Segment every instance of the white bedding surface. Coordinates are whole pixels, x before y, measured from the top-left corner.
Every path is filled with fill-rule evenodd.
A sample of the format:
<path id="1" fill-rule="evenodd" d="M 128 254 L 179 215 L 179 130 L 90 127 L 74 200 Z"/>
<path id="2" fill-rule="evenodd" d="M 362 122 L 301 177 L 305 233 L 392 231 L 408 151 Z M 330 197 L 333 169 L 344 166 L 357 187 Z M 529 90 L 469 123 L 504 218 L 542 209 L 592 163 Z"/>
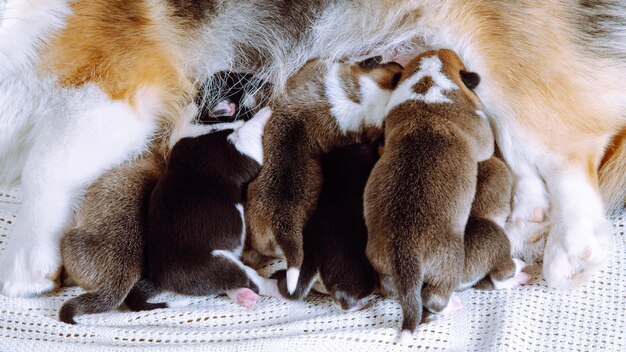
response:
<path id="1" fill-rule="evenodd" d="M 611 258 L 607 266 L 588 284 L 577 290 L 567 291 L 548 288 L 543 280 L 517 289 L 498 291 L 480 291 L 472 289 L 459 293 L 464 305 L 463 310 L 434 320 L 420 327 L 411 345 L 395 345 L 396 334 L 401 318 L 400 306 L 393 300 L 375 298 L 367 308 L 359 312 L 345 313 L 338 311 L 327 297 L 315 294 L 303 302 L 288 302 L 273 298 L 263 297 L 253 310 L 244 310 L 225 297 L 212 296 L 192 298 L 191 306 L 136 313 L 121 311 L 78 317 L 79 326 L 67 325 L 58 321 L 57 312 L 64 301 L 83 292 L 78 288 L 64 288 L 37 298 L 24 299 L 0 297 L 0 351 L 132 351 L 299 351 L 331 352 L 348 351 L 521 351 L 626 351 L 626 215 L 612 219 Z M 0 191 L 0 256 L 11 233 L 19 202 L 19 190 Z M 264 275 L 282 266 L 281 262 L 270 262 L 258 269 Z M 166 300 L 181 298 L 172 296 L 162 296 Z"/>

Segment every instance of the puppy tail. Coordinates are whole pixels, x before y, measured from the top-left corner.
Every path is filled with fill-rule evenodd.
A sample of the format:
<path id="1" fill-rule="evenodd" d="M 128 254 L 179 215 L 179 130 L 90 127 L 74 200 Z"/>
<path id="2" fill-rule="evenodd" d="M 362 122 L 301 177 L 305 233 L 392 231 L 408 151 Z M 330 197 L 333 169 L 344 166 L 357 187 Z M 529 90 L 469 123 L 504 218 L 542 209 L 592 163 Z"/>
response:
<path id="1" fill-rule="evenodd" d="M 121 287 L 114 288 L 112 287 L 105 287 L 104 289 L 86 293 L 66 301 L 62 306 L 59 312 L 59 320 L 68 324 L 76 324 L 74 317 L 77 315 L 99 313 L 106 312 L 119 307 L 126 296 L 128 289 Z"/>
<path id="2" fill-rule="evenodd" d="M 617 216 L 623 213 L 626 208 L 626 182 L 624 181 L 626 174 L 626 128 L 621 133 L 614 137 L 609 148 L 606 153 L 600 167 L 599 174 L 599 182 L 601 192 L 607 206 L 607 214 L 610 216 Z"/>
<path id="3" fill-rule="evenodd" d="M 402 245 L 402 241 L 395 240 L 393 246 L 393 252 L 391 254 L 395 283 L 397 290 L 399 300 L 403 313 L 403 319 L 400 337 L 401 343 L 410 338 L 415 330 L 419 321 L 421 321 L 423 308 L 421 293 L 423 282 L 423 274 L 421 270 L 421 258 L 414 249 Z"/>
<path id="4" fill-rule="evenodd" d="M 162 290 L 153 282 L 147 279 L 143 279 L 138 281 L 130 291 L 124 302 L 131 311 L 140 311 L 164 308 L 168 307 L 168 304 L 164 303 L 147 303 L 148 300 L 162 292 Z"/>
<path id="5" fill-rule="evenodd" d="M 302 270 L 297 281 L 297 285 L 294 292 L 290 293 L 287 288 L 287 270 L 280 270 L 274 273 L 271 278 L 277 280 L 277 284 L 280 295 L 285 298 L 291 300 L 299 300 L 306 296 L 310 291 L 315 282 L 316 278 L 317 268 L 308 264 L 306 258 L 302 266 Z"/>

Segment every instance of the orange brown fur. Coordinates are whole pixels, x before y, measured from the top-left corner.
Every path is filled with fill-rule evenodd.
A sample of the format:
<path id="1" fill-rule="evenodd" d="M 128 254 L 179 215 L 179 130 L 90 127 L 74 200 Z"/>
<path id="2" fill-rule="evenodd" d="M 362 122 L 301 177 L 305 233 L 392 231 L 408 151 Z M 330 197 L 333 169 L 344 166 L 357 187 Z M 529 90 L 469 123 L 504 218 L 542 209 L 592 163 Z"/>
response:
<path id="1" fill-rule="evenodd" d="M 176 47 L 174 43 L 182 40 L 180 31 L 168 16 L 169 9 L 155 1 L 92 0 L 73 2 L 72 7 L 73 13 L 68 19 L 66 28 L 45 47 L 42 71 L 57 74 L 60 85 L 66 87 L 79 87 L 89 83 L 97 84 L 112 100 L 122 100 L 137 109 L 142 109 L 137 104 L 137 96 L 144 88 L 150 94 L 155 95 L 153 99 L 159 103 L 159 110 L 157 114 L 164 118 L 170 128 L 177 124 L 183 106 L 191 101 L 194 85 L 184 76 L 181 49 Z"/>

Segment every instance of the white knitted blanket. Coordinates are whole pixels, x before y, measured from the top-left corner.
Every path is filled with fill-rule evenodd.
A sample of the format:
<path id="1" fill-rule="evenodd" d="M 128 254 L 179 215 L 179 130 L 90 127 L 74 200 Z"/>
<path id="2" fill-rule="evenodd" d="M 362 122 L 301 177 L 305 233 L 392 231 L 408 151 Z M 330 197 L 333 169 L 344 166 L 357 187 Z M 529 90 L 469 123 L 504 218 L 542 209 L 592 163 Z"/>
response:
<path id="1" fill-rule="evenodd" d="M 461 311 L 437 318 L 420 327 L 411 344 L 402 346 L 394 343 L 402 315 L 399 306 L 394 300 L 375 298 L 365 310 L 352 313 L 339 312 L 326 296 L 313 295 L 303 302 L 288 302 L 264 296 L 253 310 L 246 310 L 225 297 L 212 296 L 191 298 L 192 305 L 184 308 L 172 308 L 136 313 L 121 311 L 78 317 L 79 325 L 67 325 L 58 321 L 57 312 L 64 301 L 83 292 L 78 288 L 61 289 L 41 297 L 28 299 L 0 297 L 0 351 L 14 352 L 91 351 L 269 351 L 328 352 L 351 351 L 537 351 L 626 351 L 626 215 L 612 220 L 611 258 L 606 268 L 581 289 L 566 291 L 548 288 L 543 281 L 516 289 L 496 291 L 480 291 L 471 289 L 460 293 L 464 306 Z M 19 191 L 0 191 L 0 256 L 11 233 L 19 202 Z M 281 262 L 270 262 L 258 269 L 264 275 L 283 266 Z M 181 297 L 162 296 L 165 301 Z"/>

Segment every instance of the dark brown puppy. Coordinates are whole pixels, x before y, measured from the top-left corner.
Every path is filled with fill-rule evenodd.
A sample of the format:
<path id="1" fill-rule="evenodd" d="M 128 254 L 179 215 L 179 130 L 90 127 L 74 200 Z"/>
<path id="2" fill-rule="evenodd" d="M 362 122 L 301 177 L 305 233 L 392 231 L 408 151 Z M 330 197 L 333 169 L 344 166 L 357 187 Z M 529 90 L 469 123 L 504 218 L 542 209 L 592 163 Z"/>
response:
<path id="1" fill-rule="evenodd" d="M 378 146 L 374 144 L 355 144 L 333 150 L 322 158 L 323 185 L 321 190 L 317 207 L 303 230 L 304 250 L 304 260 L 295 293 L 291 295 L 287 292 L 284 270 L 277 273 L 279 291 L 285 298 L 300 299 L 308 294 L 317 279 L 323 286 L 324 291 L 332 297 L 336 305 L 345 310 L 358 310 L 364 306 L 364 301 L 378 286 L 378 278 L 365 254 L 367 239 L 367 230 L 363 214 L 363 194 L 368 177 L 378 158 Z"/>
<path id="2" fill-rule="evenodd" d="M 78 218 L 78 225 L 64 235 L 61 242 L 61 250 L 65 271 L 71 280 L 75 282 L 88 292 L 65 302 L 59 313 L 60 320 L 74 325 L 76 315 L 109 311 L 120 306 L 133 286 L 141 278 L 143 267 L 144 232 L 147 207 L 147 198 L 158 179 L 165 161 L 157 153 L 147 155 L 137 160 L 123 164 L 107 172 L 88 188 Z"/>
<path id="3" fill-rule="evenodd" d="M 483 286 L 493 287 L 497 289 L 508 288 L 527 283 L 530 279 L 529 275 L 520 271 L 525 267 L 525 263 L 520 260 L 511 258 L 511 244 L 504 230 L 504 225 L 511 212 L 511 198 L 513 186 L 512 176 L 506 165 L 499 158 L 493 157 L 478 164 L 478 172 L 476 192 L 465 231 L 464 245 L 465 251 L 465 264 L 460 286 L 457 290 L 473 286 L 488 275 L 490 284 L 485 282 Z"/>
<path id="4" fill-rule="evenodd" d="M 409 338 L 422 316 L 422 303 L 430 312 L 441 313 L 448 305 L 453 291 L 459 286 L 464 268 L 464 232 L 475 193 L 477 176 L 477 163 L 491 157 L 494 149 L 494 137 L 476 96 L 466 85 L 465 80 L 471 89 L 479 83 L 478 75 L 467 72 L 459 57 L 450 50 L 429 51 L 417 57 L 405 68 L 398 86 L 394 91 L 387 106 L 388 114 L 385 120 L 385 151 L 372 172 L 365 191 L 365 216 L 369 234 L 367 253 L 383 284 L 394 283 L 404 314 L 401 339 Z M 454 299 L 450 307 L 460 305 L 460 301 Z"/>
<path id="5" fill-rule="evenodd" d="M 263 143 L 265 163 L 258 177 L 250 184 L 247 208 L 252 247 L 264 255 L 284 255 L 288 265 L 286 274 L 287 288 L 290 295 L 295 292 L 304 256 L 302 234 L 305 224 L 317 206 L 317 202 L 322 185 L 321 157 L 332 149 L 362 141 L 370 140 L 381 133 L 385 105 L 402 69 L 399 64 L 380 64 L 375 59 L 357 63 L 336 63 L 324 64 L 318 61 L 310 62 L 288 82 L 285 95 L 272 104 L 273 116 L 266 128 Z"/>
<path id="6" fill-rule="evenodd" d="M 126 303 L 133 310 L 151 309 L 145 302 L 163 290 L 189 295 L 203 295 L 219 293 L 226 293 L 240 304 L 247 307 L 253 306 L 258 299 L 257 291 L 263 295 L 278 295 L 275 281 L 262 278 L 253 269 L 246 266 L 239 260 L 244 243 L 245 229 L 243 208 L 244 196 L 243 186 L 258 173 L 263 161 L 262 140 L 263 129 L 271 114 L 269 108 L 260 110 L 249 122 L 233 123 L 233 128 L 219 131 L 192 138 L 183 138 L 173 148 L 166 168 L 150 196 L 146 248 L 146 275 L 129 293 Z"/>

